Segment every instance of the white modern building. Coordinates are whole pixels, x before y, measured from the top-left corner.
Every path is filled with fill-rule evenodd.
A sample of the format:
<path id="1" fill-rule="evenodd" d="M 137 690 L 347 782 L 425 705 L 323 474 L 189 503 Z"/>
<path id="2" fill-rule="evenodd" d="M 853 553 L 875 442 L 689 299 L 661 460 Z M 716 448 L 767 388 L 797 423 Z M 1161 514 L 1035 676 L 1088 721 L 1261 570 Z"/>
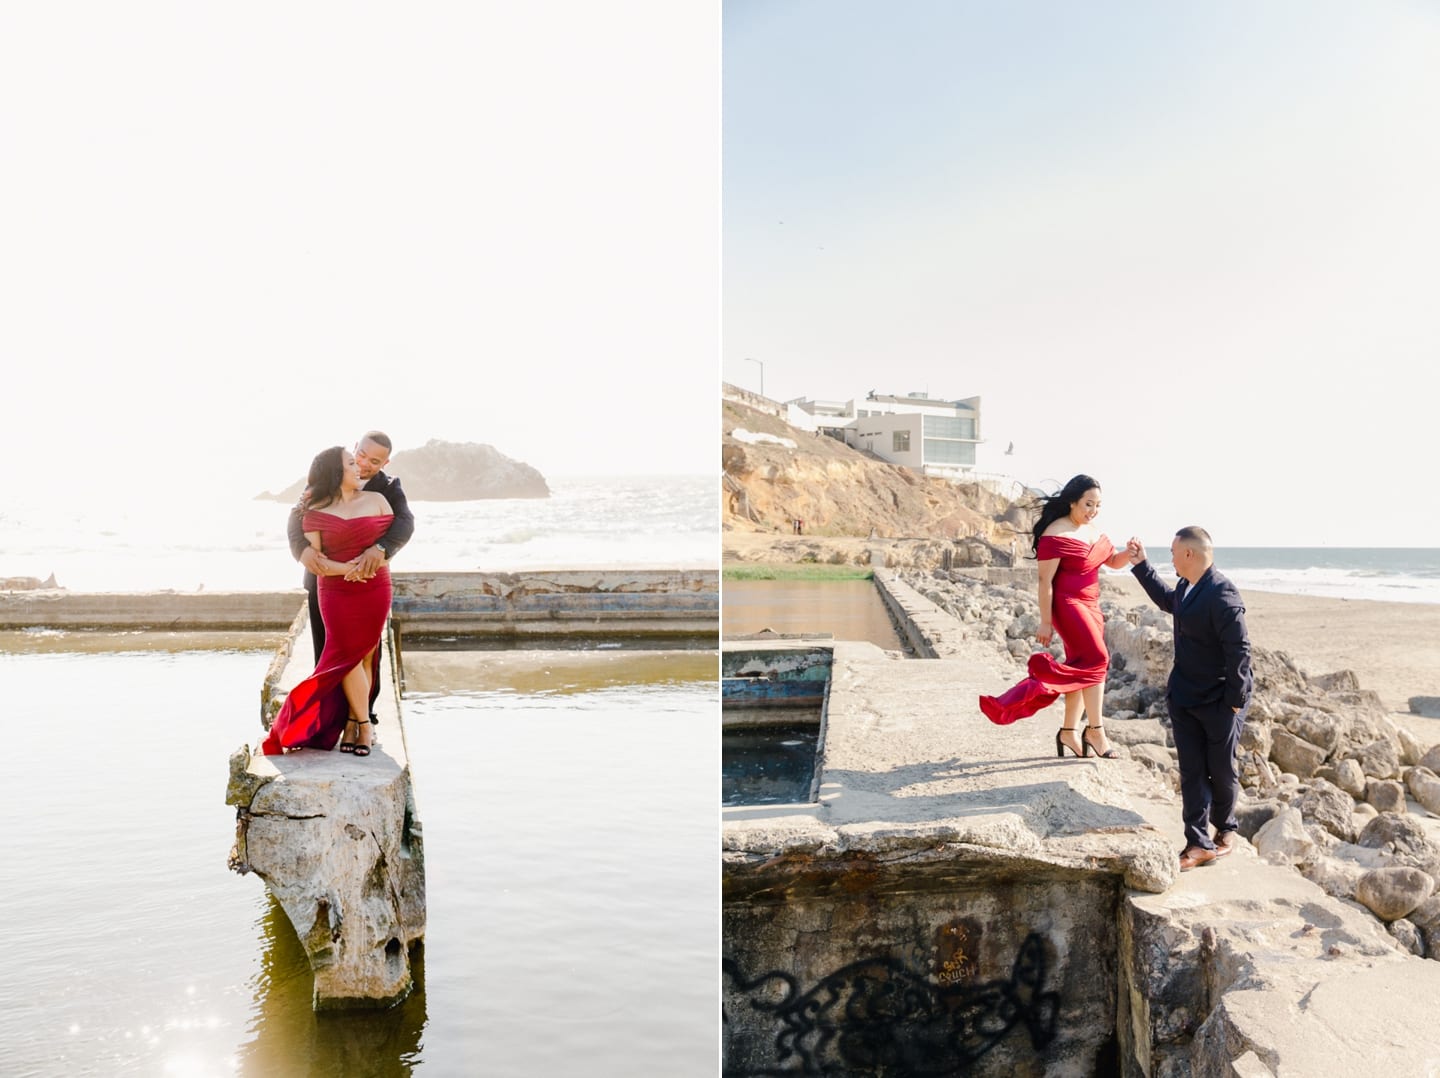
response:
<path id="1" fill-rule="evenodd" d="M 922 393 L 913 393 L 902 396 L 880 395 L 872 391 L 862 400 L 848 402 L 851 415 L 842 422 L 845 443 L 891 462 L 930 475 L 958 478 L 973 472 L 976 466 L 976 447 L 981 441 L 979 396 L 951 401 L 936 399 Z"/>

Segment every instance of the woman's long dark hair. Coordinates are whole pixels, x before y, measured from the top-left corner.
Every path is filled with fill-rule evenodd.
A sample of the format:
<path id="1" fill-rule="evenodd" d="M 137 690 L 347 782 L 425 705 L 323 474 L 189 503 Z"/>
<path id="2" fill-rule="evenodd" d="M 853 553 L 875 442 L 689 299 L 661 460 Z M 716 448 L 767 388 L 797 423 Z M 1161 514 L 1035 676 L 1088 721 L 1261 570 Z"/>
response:
<path id="1" fill-rule="evenodd" d="M 1038 544 L 1046 529 L 1057 520 L 1068 515 L 1074 503 L 1080 500 L 1088 490 L 1101 488 L 1097 480 L 1085 474 L 1079 474 L 1070 479 L 1056 495 L 1043 496 L 1032 504 L 1032 509 L 1038 509 L 1038 515 L 1032 530 L 1032 554 L 1038 557 Z"/>
<path id="2" fill-rule="evenodd" d="M 344 448 L 337 445 L 321 451 L 312 461 L 307 477 L 307 487 L 300 500 L 301 509 L 322 508 L 338 498 L 344 477 Z"/>

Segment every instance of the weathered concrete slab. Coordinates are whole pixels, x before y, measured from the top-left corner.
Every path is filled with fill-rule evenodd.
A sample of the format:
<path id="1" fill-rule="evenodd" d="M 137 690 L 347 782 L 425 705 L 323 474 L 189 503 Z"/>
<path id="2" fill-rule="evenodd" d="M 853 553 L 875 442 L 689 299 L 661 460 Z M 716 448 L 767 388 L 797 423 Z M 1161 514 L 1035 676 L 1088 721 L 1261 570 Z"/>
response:
<path id="1" fill-rule="evenodd" d="M 718 635 L 719 587 L 717 571 L 613 568 L 522 572 L 396 573 L 392 616 L 404 639 L 422 635 L 532 636 L 614 632 L 629 635 Z"/>
<path id="2" fill-rule="evenodd" d="M 1440 1074 L 1440 1035 L 1433 1029 L 1440 964 L 1417 958 L 1358 904 L 1337 900 L 1286 865 L 1266 863 L 1247 842 L 1226 858 L 1184 875 L 1173 871 L 1183 829 L 1175 790 L 1135 760 L 1057 760 L 1052 746 L 1059 708 L 1005 728 L 992 727 L 976 714 L 975 694 L 1006 686 L 1022 673 L 1021 664 L 977 642 L 946 649 L 961 638 L 917 592 L 878 577 L 898 613 L 942 660 L 904 660 L 865 645 L 838 642 L 818 803 L 723 810 L 726 1073 L 765 1074 L 798 1060 L 818 1072 L 868 1071 L 863 1060 L 889 1059 L 896 1073 L 1059 1074 L 1185 1075 Z M 1130 842 L 1149 847 L 1157 835 L 1165 865 L 1141 886 L 1135 868 L 1150 858 L 1119 852 Z M 1110 721 L 1123 757 L 1154 736 L 1121 737 L 1126 720 Z"/>
<path id="3" fill-rule="evenodd" d="M 1044 718 L 1000 729 L 983 718 L 975 702 L 978 695 L 1003 685 L 1014 672 L 988 662 L 964 660 L 906 661 L 869 644 L 838 641 L 828 707 L 820 798 L 818 804 L 726 808 L 723 813 L 723 841 L 728 865 L 736 869 L 750 857 L 766 858 L 793 851 L 896 856 L 923 851 L 923 857 L 1047 865 L 1058 870 L 1110 871 L 1132 887 L 1161 891 L 1173 881 L 1177 869 L 1170 842 L 1150 825 L 1123 773 L 1140 767 L 1127 762 L 1054 757 L 1054 724 Z M 747 646 L 726 641 L 721 654 Z"/>
<path id="4" fill-rule="evenodd" d="M 719 577 L 715 570 L 597 569 L 515 572 L 393 573 L 392 620 L 404 635 L 534 636 L 539 635 L 718 636 Z M 215 630 L 275 629 L 288 627 L 306 598 L 303 589 L 236 592 L 74 592 L 51 589 L 0 593 L 0 630 L 36 628 L 78 629 Z"/>
<path id="5" fill-rule="evenodd" d="M 393 651 L 387 645 L 381 660 L 381 689 L 376 704 L 375 746 L 368 758 L 315 749 L 269 757 L 258 754 L 260 737 L 231 756 L 226 802 L 237 808 L 237 838 L 230 863 L 235 872 L 258 874 L 285 910 L 307 954 L 315 980 L 313 998 L 316 1010 L 387 1007 L 411 990 L 410 948 L 425 932 L 425 884 L 423 838 L 412 789 Z M 313 669 L 314 661 L 303 608 L 284 647 L 278 652 L 262 690 L 262 731 L 279 708 L 285 692 Z"/>
<path id="6" fill-rule="evenodd" d="M 212 629 L 217 630 L 244 630 L 284 628 L 292 622 L 297 608 L 306 602 L 303 589 L 262 592 L 182 592 L 160 591 L 136 592 L 74 592 L 59 590 L 0 593 L 0 629 L 41 628 L 73 629 L 78 628 L 168 630 Z"/>
<path id="7" fill-rule="evenodd" d="M 725 1073 L 765 1075 L 791 1065 L 808 1073 L 883 1073 L 865 1066 L 865 1059 L 891 1059 L 896 1074 L 1114 1073 L 1119 904 L 1127 886 L 1159 891 L 1173 883 L 1177 865 L 1168 840 L 1151 826 L 1137 800 L 1164 794 L 1138 763 L 1055 758 L 1051 721 L 996 727 L 980 716 L 975 697 L 1002 684 L 1012 671 L 978 659 L 908 660 L 870 644 L 836 641 L 816 802 L 722 808 Z M 721 666 L 735 665 L 731 653 L 754 645 L 725 641 Z"/>

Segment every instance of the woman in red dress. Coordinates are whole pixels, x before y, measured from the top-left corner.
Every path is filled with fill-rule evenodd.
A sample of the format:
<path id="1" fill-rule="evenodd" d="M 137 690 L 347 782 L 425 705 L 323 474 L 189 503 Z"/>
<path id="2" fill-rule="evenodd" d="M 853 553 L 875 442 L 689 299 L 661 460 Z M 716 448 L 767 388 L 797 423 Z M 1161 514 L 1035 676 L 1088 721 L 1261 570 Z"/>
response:
<path id="1" fill-rule="evenodd" d="M 319 604 L 326 632 L 324 648 L 311 675 L 291 689 L 261 748 L 266 756 L 304 747 L 332 749 L 340 738 L 339 750 L 368 757 L 371 747 L 370 701 L 378 679 L 379 645 L 391 604 L 391 579 L 384 565 L 368 580 L 352 579 L 359 555 L 386 532 L 394 512 L 383 494 L 364 490 L 353 454 L 336 445 L 319 453 L 311 464 L 304 503 L 303 529 L 311 545 L 321 552 L 317 573 Z"/>
<path id="2" fill-rule="evenodd" d="M 1102 758 L 1115 758 L 1104 732 L 1101 707 L 1109 656 L 1104 640 L 1104 620 L 1098 605 L 1100 566 L 1120 569 L 1130 564 L 1127 550 L 1116 551 L 1109 539 L 1093 523 L 1101 504 L 1099 483 L 1087 475 L 1077 475 L 1057 494 L 1043 500 L 1032 534 L 1034 555 L 1038 559 L 1040 624 L 1035 637 L 1046 648 L 1056 632 L 1064 644 L 1065 662 L 1059 662 L 1047 651 L 1034 652 L 1028 659 L 1029 676 L 998 697 L 980 696 L 980 710 L 995 724 L 1009 724 L 1050 705 L 1061 695 L 1065 697 L 1063 725 L 1056 735 L 1057 757 L 1068 748 L 1075 756 L 1089 756 L 1092 749 Z M 1076 734 L 1082 708 L 1089 720 L 1084 734 Z"/>

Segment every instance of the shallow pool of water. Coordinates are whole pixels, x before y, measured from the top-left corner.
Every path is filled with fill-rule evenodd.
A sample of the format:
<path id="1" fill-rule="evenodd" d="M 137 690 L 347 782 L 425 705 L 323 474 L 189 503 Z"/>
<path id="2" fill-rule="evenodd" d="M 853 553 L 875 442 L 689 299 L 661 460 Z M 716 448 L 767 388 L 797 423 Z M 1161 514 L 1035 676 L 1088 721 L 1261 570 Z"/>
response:
<path id="1" fill-rule="evenodd" d="M 721 620 L 722 636 L 731 637 L 756 633 L 769 629 L 776 633 L 804 633 L 829 634 L 833 639 L 868 641 L 887 650 L 905 650 L 873 581 L 865 580 L 815 581 L 722 580 Z"/>
<path id="2" fill-rule="evenodd" d="M 0 654 L 8 723 L 0 774 L 9 812 L 0 836 L 8 946 L 0 981 L 0 1039 L 4 1074 L 43 1075 L 715 1074 L 718 1060 L 718 876 L 714 856 L 718 696 L 711 662 L 698 679 L 691 658 L 645 664 L 630 676 L 607 664 L 602 677 L 540 680 L 522 694 L 448 666 L 443 687 L 406 697 L 406 734 L 427 848 L 428 922 L 416 993 L 387 1013 L 315 1015 L 310 1008 L 311 977 L 292 929 L 259 880 L 226 869 L 235 816 L 224 800 L 227 758 L 242 742 L 258 738 L 258 690 L 272 651 L 260 649 Z"/>

